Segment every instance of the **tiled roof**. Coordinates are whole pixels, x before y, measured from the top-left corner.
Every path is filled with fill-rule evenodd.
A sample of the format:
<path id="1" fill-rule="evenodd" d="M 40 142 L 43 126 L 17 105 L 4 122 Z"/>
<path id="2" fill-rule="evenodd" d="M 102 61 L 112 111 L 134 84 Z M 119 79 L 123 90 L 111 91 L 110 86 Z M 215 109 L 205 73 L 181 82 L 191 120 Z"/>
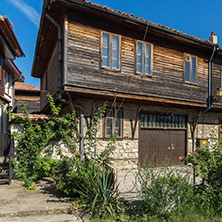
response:
<path id="1" fill-rule="evenodd" d="M 32 121 L 40 121 L 47 120 L 51 119 L 51 116 L 50 116 L 43 114 L 28 114 L 29 119 Z M 23 118 L 24 116 L 24 114 L 22 113 L 14 113 L 13 115 L 14 117 L 11 117 L 11 121 L 15 121 L 15 117 L 20 117 Z"/>
<path id="2" fill-rule="evenodd" d="M 35 91 L 39 91 L 40 89 L 41 88 L 37 87 L 27 84 L 20 82 L 15 82 L 15 90 L 20 90 Z"/>
<path id="3" fill-rule="evenodd" d="M 213 43 L 208 40 L 203 39 L 195 37 L 177 30 L 166 26 L 160 25 L 162 24 L 154 23 L 152 22 L 138 17 L 133 14 L 129 14 L 124 12 L 118 11 L 120 10 L 115 10 L 111 8 L 105 7 L 107 6 L 102 6 L 95 3 L 93 3 L 90 1 L 83 0 L 79 0 L 79 1 L 84 3 L 90 5 L 103 9 L 107 10 L 108 11 L 116 13 L 120 15 L 129 16 L 127 17 L 137 19 L 152 25 L 156 26 L 160 28 L 162 28 L 166 30 L 172 31 L 176 34 L 179 34 L 184 36 L 187 37 L 191 38 L 195 40 L 199 40 L 213 45 L 219 45 L 214 43 Z"/>

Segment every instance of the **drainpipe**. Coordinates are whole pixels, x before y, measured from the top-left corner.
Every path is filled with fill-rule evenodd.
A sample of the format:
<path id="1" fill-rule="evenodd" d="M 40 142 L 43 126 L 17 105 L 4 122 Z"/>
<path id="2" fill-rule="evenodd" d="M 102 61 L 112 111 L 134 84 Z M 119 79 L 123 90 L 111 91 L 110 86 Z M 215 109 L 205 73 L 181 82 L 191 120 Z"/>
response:
<path id="1" fill-rule="evenodd" d="M 195 135 L 196 127 L 198 123 L 198 121 L 201 115 L 203 115 L 207 112 L 212 108 L 212 92 L 211 94 L 212 88 L 212 61 L 216 51 L 218 50 L 218 47 L 214 46 L 213 51 L 209 60 L 208 73 L 208 100 L 207 109 L 202 112 L 199 113 L 196 119 L 194 119 L 193 127 L 192 144 L 192 150 L 194 153 L 196 145 L 195 138 L 196 140 Z M 195 185 L 195 167 L 193 170 L 193 181 Z"/>
<path id="2" fill-rule="evenodd" d="M 194 153 L 195 149 L 195 144 L 196 146 L 195 139 L 195 134 L 196 126 L 201 115 L 205 114 L 208 111 L 212 108 L 212 93 L 211 95 L 212 87 L 212 61 L 216 51 L 218 50 L 218 47 L 216 46 L 214 46 L 213 51 L 209 60 L 208 73 L 208 100 L 207 109 L 202 112 L 202 113 L 200 112 L 197 117 L 198 118 L 194 119 L 193 131 L 192 140 L 192 149 Z"/>
<path id="3" fill-rule="evenodd" d="M 59 54 L 59 59 L 58 59 L 60 64 L 59 79 L 59 99 L 63 98 L 62 97 L 62 67 L 63 69 L 62 64 L 62 35 L 61 26 L 46 12 L 48 11 L 45 11 L 45 15 L 58 29 L 58 40 L 59 46 L 58 50 Z"/>
<path id="4" fill-rule="evenodd" d="M 45 10 L 45 15 L 58 29 L 58 36 L 59 50 L 58 48 L 59 55 L 59 59 L 58 59 L 60 64 L 59 79 L 59 101 L 60 101 L 69 105 L 70 103 L 69 101 L 63 98 L 62 97 L 62 67 L 63 69 L 62 62 L 62 34 L 61 27 Z M 73 105 L 74 107 L 80 110 L 80 133 L 82 137 L 81 136 L 80 143 L 80 150 L 79 150 L 81 154 L 81 161 L 83 161 L 83 156 L 85 152 L 84 149 L 84 111 L 82 107 L 78 105 L 74 104 Z"/>

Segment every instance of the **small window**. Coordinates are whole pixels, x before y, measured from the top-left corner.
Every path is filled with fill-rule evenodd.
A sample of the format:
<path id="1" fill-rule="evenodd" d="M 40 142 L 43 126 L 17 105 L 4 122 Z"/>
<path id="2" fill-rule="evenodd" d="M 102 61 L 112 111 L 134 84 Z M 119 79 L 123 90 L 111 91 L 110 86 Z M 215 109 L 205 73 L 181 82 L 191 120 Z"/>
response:
<path id="1" fill-rule="evenodd" d="M 138 41 L 137 42 L 136 59 L 136 73 L 144 75 L 151 75 L 152 73 L 152 46 L 151 44 Z"/>
<path id="2" fill-rule="evenodd" d="M 117 137 L 121 137 L 122 135 L 122 109 L 116 110 L 115 112 L 115 109 L 107 109 L 106 111 L 105 128 L 105 137 L 110 137 L 110 136 L 115 134 Z"/>
<path id="3" fill-rule="evenodd" d="M 120 68 L 120 37 L 116 35 L 104 32 L 102 34 L 102 67 L 103 67 L 115 70 L 119 70 Z"/>
<path id="4" fill-rule="evenodd" d="M 185 62 L 185 82 L 190 83 L 196 84 L 196 74 L 197 62 L 197 58 L 194 56 L 186 55 Z"/>

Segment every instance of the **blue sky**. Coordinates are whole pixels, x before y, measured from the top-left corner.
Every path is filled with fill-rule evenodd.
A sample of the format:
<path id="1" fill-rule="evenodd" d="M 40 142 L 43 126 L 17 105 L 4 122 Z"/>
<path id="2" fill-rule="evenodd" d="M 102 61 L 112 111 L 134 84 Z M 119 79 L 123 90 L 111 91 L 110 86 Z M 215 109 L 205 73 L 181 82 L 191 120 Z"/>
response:
<path id="1" fill-rule="evenodd" d="M 222 0 L 143 0 L 99 0 L 92 0 L 92 2 L 110 7 L 114 9 L 129 13 L 156 23 L 170 27 L 183 32 L 200 38 L 207 39 L 209 38 L 211 31 L 216 30 L 216 34 L 218 37 L 219 44 L 222 45 L 222 28 L 221 24 L 222 20 Z M 26 56 L 25 58 L 17 58 L 15 62 L 26 78 L 25 83 L 31 84 L 39 87 L 39 79 L 31 77 L 31 71 L 39 23 L 43 0 L 0 0 L 0 15 L 7 15 L 14 26 L 14 31 L 21 46 Z"/>

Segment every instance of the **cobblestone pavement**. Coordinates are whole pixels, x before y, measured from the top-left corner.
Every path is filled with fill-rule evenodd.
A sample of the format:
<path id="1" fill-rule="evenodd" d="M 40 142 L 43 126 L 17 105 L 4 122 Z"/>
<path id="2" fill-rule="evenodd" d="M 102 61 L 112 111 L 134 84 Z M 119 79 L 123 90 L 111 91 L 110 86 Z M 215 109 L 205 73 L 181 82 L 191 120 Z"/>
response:
<path id="1" fill-rule="evenodd" d="M 37 184 L 37 190 L 30 191 L 25 189 L 22 182 L 16 180 L 12 182 L 10 186 L 6 184 L 4 185 L 0 185 L 0 221 L 9 222 L 15 221 L 22 222 L 35 222 L 45 221 L 49 222 L 66 221 L 82 221 L 82 220 L 73 215 L 68 214 L 73 199 L 65 198 L 62 195 L 55 191 L 55 187 L 49 179 L 46 179 Z"/>

